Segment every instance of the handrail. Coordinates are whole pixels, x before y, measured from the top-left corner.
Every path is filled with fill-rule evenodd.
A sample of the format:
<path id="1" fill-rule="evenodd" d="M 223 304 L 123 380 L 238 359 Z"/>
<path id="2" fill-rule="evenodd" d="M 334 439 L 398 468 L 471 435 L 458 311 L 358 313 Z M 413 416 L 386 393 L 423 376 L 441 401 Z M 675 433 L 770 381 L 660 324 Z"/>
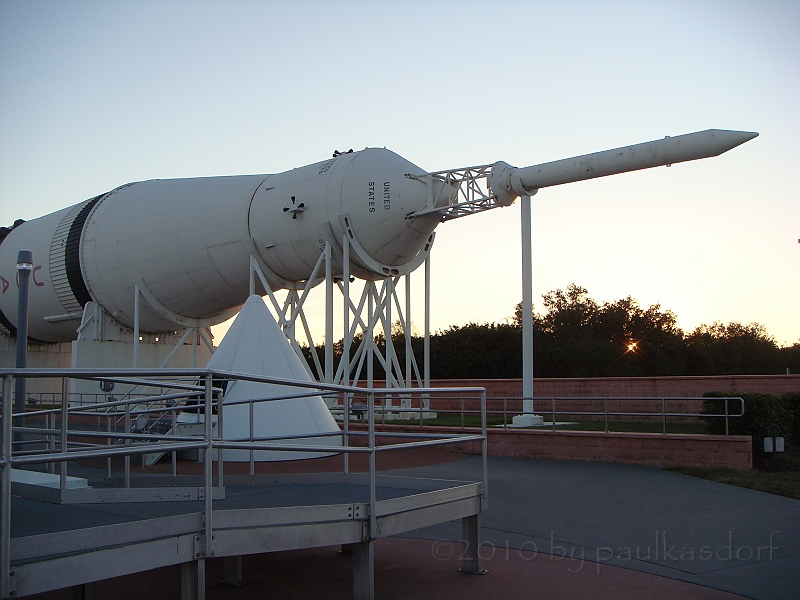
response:
<path id="1" fill-rule="evenodd" d="M 218 487 L 223 485 L 223 450 L 250 450 L 251 471 L 255 451 L 337 453 L 343 455 L 345 472 L 349 454 L 366 454 L 369 462 L 369 539 L 377 538 L 376 452 L 482 441 L 481 506 L 485 510 L 488 505 L 487 424 L 486 390 L 480 387 L 442 388 L 365 388 L 251 375 L 212 369 L 0 369 L 3 386 L 2 403 L 2 446 L 0 456 L 2 483 L 0 527 L 0 597 L 8 597 L 9 579 L 11 504 L 11 468 L 48 464 L 51 473 L 58 463 L 62 495 L 66 489 L 68 461 L 105 458 L 110 466 L 111 457 L 124 457 L 124 486 L 130 487 L 130 456 L 173 452 L 173 475 L 175 471 L 175 453 L 182 450 L 203 451 L 204 470 L 203 555 L 213 556 L 213 461 L 217 462 Z M 386 395 L 402 395 L 408 398 L 419 398 L 419 408 L 408 409 L 421 417 L 429 411 L 428 400 L 452 394 L 472 397 L 480 402 L 481 433 L 447 433 L 433 432 L 395 435 L 408 440 L 378 444 L 390 434 L 374 431 L 379 412 L 386 414 Z M 279 400 L 298 400 L 311 396 L 332 396 L 343 399 L 344 406 L 332 406 L 332 413 L 343 413 L 343 431 L 325 433 L 259 437 L 253 435 L 252 418 L 254 404 Z M 298 394 L 234 402 L 230 405 L 249 404 L 251 418 L 250 438 L 224 440 L 223 422 L 224 406 L 221 389 L 213 386 L 219 379 L 242 380 L 297 388 Z M 129 393 L 123 399 L 70 406 L 70 380 L 108 380 L 137 386 L 185 390 L 183 392 L 132 397 Z M 12 381 L 17 377 L 62 379 L 61 407 L 36 410 L 18 415 L 12 413 Z M 187 398 L 196 399 L 197 420 L 204 424 L 203 433 L 191 436 L 131 431 L 131 417 L 143 414 L 172 415 L 173 420 Z M 354 400 L 366 397 L 367 432 L 348 429 Z M 43 447 L 30 450 L 13 449 L 12 440 L 15 433 L 41 437 Z M 98 416 L 97 430 L 68 428 L 69 418 L 77 416 Z M 124 415 L 124 432 L 105 430 L 100 429 L 99 417 L 111 419 L 113 414 Z M 302 443 L 307 438 L 334 438 L 342 435 L 342 445 Z M 44 426 L 15 424 L 17 417 L 44 419 Z M 367 436 L 367 446 L 350 446 L 347 437 Z M 175 382 L 173 378 L 202 381 L 202 385 Z M 104 442 L 79 441 L 74 438 L 95 438 Z M 55 418 L 60 412 L 61 421 L 58 425 Z M 376 406 L 376 397 L 385 399 Z M 212 422 L 217 422 L 218 430 L 214 431 Z M 212 420 L 216 402 L 217 416 Z"/>
<path id="2" fill-rule="evenodd" d="M 608 396 L 590 397 L 580 396 L 538 397 L 534 398 L 534 406 L 544 403 L 551 405 L 548 409 L 533 412 L 550 416 L 551 420 L 548 425 L 554 432 L 558 424 L 555 417 L 586 416 L 603 417 L 605 424 L 605 432 L 609 433 L 609 417 L 633 417 L 662 418 L 662 434 L 667 434 L 666 419 L 674 417 L 705 417 L 725 419 L 725 435 L 729 435 L 729 419 L 743 417 L 745 409 L 745 403 L 743 397 L 681 397 L 659 396 L 648 397 L 640 396 Z M 668 402 L 701 401 L 724 400 L 724 413 L 688 412 L 667 411 Z M 508 403 L 512 402 L 521 407 L 523 397 L 496 396 L 487 398 L 487 403 L 503 403 L 503 410 L 487 410 L 487 416 L 503 416 L 502 428 L 508 428 L 508 414 L 520 414 L 521 410 L 508 410 Z M 647 412 L 637 411 L 609 410 L 609 402 L 648 402 L 659 403 L 660 410 Z M 481 412 L 478 408 L 465 408 L 463 397 L 449 398 L 460 400 L 460 408 L 436 408 L 436 414 L 452 414 L 461 416 L 461 429 L 465 429 L 464 416 L 469 414 L 476 415 Z M 556 402 L 603 402 L 602 410 L 569 411 L 556 409 Z M 399 407 L 388 407 L 391 412 L 400 413 L 416 413 L 418 409 L 406 409 Z M 737 414 L 729 411 L 729 401 L 739 401 L 740 410 Z"/>

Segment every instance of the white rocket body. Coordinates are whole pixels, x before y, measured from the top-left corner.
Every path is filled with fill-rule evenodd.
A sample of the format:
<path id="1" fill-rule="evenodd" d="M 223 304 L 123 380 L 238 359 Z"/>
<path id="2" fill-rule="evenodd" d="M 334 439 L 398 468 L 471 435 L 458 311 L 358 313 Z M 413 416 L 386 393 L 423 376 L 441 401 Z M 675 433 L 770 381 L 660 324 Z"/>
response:
<path id="1" fill-rule="evenodd" d="M 30 292 L 29 337 L 46 342 L 74 340 L 83 306 L 92 299 L 123 326 L 133 326 L 135 283 L 141 280 L 161 306 L 182 317 L 222 321 L 228 316 L 225 312 L 242 305 L 248 297 L 250 256 L 263 266 L 274 290 L 309 278 L 325 244 L 331 243 L 335 275 L 341 273 L 342 239 L 346 233 L 360 251 L 351 254 L 351 274 L 369 280 L 398 272 L 392 267 L 410 263 L 428 243 L 429 237 L 442 218 L 434 209 L 457 202 L 456 190 L 438 180 L 422 181 L 423 170 L 389 150 L 370 148 L 278 174 L 145 181 L 124 185 L 108 193 L 15 227 L 0 244 L 0 326 L 15 334 L 17 306 L 16 259 L 19 250 L 32 250 L 34 262 Z M 500 161 L 493 166 L 488 181 L 496 206 L 511 205 L 517 196 L 535 194 L 538 188 L 718 155 L 759 135 L 751 132 L 709 130 L 518 169 Z M 177 326 L 143 301 L 140 310 L 140 331 L 173 331 Z M 428 206 L 428 198 L 436 198 L 437 206 Z"/>
<path id="2" fill-rule="evenodd" d="M 82 306 L 92 299 L 122 325 L 133 326 L 135 282 L 141 278 L 152 293 L 165 307 L 180 315 L 198 319 L 212 318 L 243 303 L 249 294 L 249 256 L 253 254 L 277 277 L 270 283 L 274 290 L 309 277 L 327 240 L 338 250 L 345 230 L 340 216 L 345 214 L 366 253 L 384 265 L 405 264 L 419 252 L 438 223 L 436 214 L 409 221 L 405 216 L 426 204 L 426 184 L 404 176 L 408 172 L 419 173 L 423 170 L 389 150 L 370 148 L 278 174 L 143 181 L 123 186 L 91 200 L 20 225 L 0 244 L 0 274 L 3 278 L 0 309 L 12 326 L 16 325 L 15 265 L 18 248 L 32 250 L 35 264 L 30 296 L 29 337 L 48 342 L 74 340 Z M 143 302 L 140 315 L 140 330 L 153 332 L 173 330 L 177 327 Z M 364 278 L 379 277 L 353 258 L 352 274 Z M 341 273 L 341 252 L 333 252 Z"/>

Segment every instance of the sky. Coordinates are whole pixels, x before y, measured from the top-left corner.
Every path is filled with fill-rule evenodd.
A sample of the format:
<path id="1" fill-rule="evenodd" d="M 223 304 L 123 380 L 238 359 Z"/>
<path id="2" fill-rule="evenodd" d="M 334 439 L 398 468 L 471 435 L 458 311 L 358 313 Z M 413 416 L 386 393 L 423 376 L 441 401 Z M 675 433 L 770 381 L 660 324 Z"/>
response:
<path id="1" fill-rule="evenodd" d="M 800 2 L 719 2 L 371 2 L 57 2 L 0 0 L 0 224 L 41 216 L 134 180 L 278 172 L 329 158 L 334 149 L 386 147 L 429 171 L 504 161 L 524 166 L 710 128 L 758 131 L 761 136 L 720 157 L 545 189 L 533 197 L 534 310 L 542 311 L 541 295 L 577 282 L 598 302 L 628 297 L 674 311 L 685 330 L 716 321 L 760 322 L 781 345 L 800 341 L 800 194 L 796 182 L 800 129 Z M 521 299 L 520 212 L 517 204 L 439 225 L 432 258 L 432 325 L 435 330 L 472 322 L 503 322 Z M 322 289 L 308 298 L 314 328 L 321 331 Z M 411 281 L 417 307 L 423 282 L 418 272 Z M 421 306 L 411 314 L 418 332 Z"/>

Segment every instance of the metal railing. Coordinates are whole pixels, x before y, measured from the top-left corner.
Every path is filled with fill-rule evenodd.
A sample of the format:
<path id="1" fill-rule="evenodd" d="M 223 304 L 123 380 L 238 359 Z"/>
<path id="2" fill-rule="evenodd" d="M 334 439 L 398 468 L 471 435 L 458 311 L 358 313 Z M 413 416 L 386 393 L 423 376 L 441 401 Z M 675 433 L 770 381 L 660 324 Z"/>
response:
<path id="1" fill-rule="evenodd" d="M 224 450 L 245 450 L 250 452 L 250 473 L 254 472 L 254 453 L 260 451 L 342 454 L 344 474 L 349 472 L 349 455 L 368 455 L 370 536 L 376 536 L 376 456 L 378 452 L 481 441 L 483 506 L 487 505 L 488 493 L 486 411 L 485 388 L 390 389 L 369 389 L 298 381 L 203 369 L 1 369 L 3 384 L 0 465 L 2 488 L 0 495 L 0 597 L 8 597 L 11 513 L 11 468 L 48 465 L 51 473 L 58 464 L 60 493 L 67 489 L 67 462 L 105 458 L 111 474 L 111 458 L 124 458 L 124 488 L 131 487 L 130 457 L 155 453 L 172 453 L 173 474 L 177 476 L 175 453 L 186 450 L 202 451 L 204 516 L 203 554 L 212 555 L 213 511 L 213 462 L 217 463 L 217 487 L 224 487 Z M 396 433 L 376 432 L 376 397 L 385 397 L 378 407 L 386 405 L 385 394 L 419 398 L 420 406 L 438 394 L 457 394 L 479 404 L 481 433 Z M 254 437 L 253 407 L 261 403 L 321 396 L 339 398 L 338 409 L 342 415 L 342 430 L 337 432 L 265 437 Z M 60 407 L 12 415 L 12 392 L 15 377 L 36 378 L 61 378 L 62 389 Z M 152 386 L 168 393 L 70 406 L 70 381 L 78 379 L 103 380 L 130 385 Z M 168 413 L 174 425 L 177 412 L 193 408 L 203 426 L 202 435 L 163 434 L 132 430 L 132 419 L 140 415 L 163 417 Z M 224 380 L 248 381 L 298 389 L 298 394 L 248 400 L 223 404 L 224 394 L 218 383 Z M 224 407 L 249 404 L 250 436 L 243 439 L 224 439 Z M 349 425 L 355 399 L 365 398 L 367 431 L 352 431 Z M 108 419 L 106 429 L 76 429 L 77 421 L 87 416 Z M 339 444 L 303 443 L 309 437 L 341 439 Z M 124 431 L 112 430 L 111 418 L 124 415 Z M 43 426 L 26 426 L 26 420 L 44 420 Z M 351 445 L 351 438 L 364 440 L 364 445 Z M 384 445 L 376 442 L 381 437 L 394 439 Z M 214 415 L 217 419 L 216 433 L 213 426 Z"/>
<path id="2" fill-rule="evenodd" d="M 629 422 L 638 418 L 653 422 L 657 419 L 661 424 L 662 434 L 668 434 L 667 427 L 669 419 L 708 418 L 724 419 L 726 437 L 730 432 L 729 419 L 744 416 L 744 399 L 737 397 L 609 397 L 534 397 L 534 413 L 551 420 L 536 428 L 556 431 L 559 426 L 568 426 L 576 423 L 558 423 L 558 418 L 590 417 L 588 420 L 604 421 L 604 432 L 609 433 L 611 418 L 620 417 Z M 459 417 L 461 429 L 466 429 L 467 417 L 480 414 L 479 410 L 471 406 L 474 400 L 457 395 L 449 398 L 445 393 L 436 397 L 429 407 L 423 408 L 422 404 L 415 408 L 384 405 L 377 407 L 376 417 L 385 425 L 387 421 L 397 423 L 396 415 L 407 415 L 402 419 L 403 423 L 423 425 L 444 415 L 454 415 Z M 510 429 L 513 416 L 522 414 L 523 399 L 519 397 L 486 397 L 487 418 L 502 417 L 502 423 L 497 426 Z M 667 410 L 671 404 L 688 402 L 698 403 L 713 401 L 724 401 L 723 412 L 691 412 Z M 635 402 L 650 404 L 655 408 L 649 411 L 621 410 L 609 410 L 610 405 Z M 559 403 L 596 404 L 599 408 L 592 410 L 570 410 L 557 408 Z M 447 407 L 442 407 L 442 402 L 447 402 Z M 436 417 L 425 417 L 428 413 Z"/>

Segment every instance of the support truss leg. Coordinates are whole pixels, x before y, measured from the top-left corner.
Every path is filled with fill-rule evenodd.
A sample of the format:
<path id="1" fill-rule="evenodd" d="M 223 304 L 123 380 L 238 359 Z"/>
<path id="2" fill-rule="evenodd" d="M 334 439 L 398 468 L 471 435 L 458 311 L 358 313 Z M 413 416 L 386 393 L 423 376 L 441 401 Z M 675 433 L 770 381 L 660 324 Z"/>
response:
<path id="1" fill-rule="evenodd" d="M 373 541 L 360 542 L 362 543 L 353 544 L 353 592 L 354 600 L 374 600 L 374 550 Z"/>
<path id="2" fill-rule="evenodd" d="M 237 556 L 224 557 L 224 578 L 219 582 L 233 586 L 240 586 L 244 584 L 242 573 L 242 555 Z"/>
<path id="3" fill-rule="evenodd" d="M 206 596 L 205 591 L 205 562 L 202 558 L 195 561 L 188 562 L 182 564 L 181 575 L 181 596 L 182 600 L 205 600 Z"/>
<path id="4" fill-rule="evenodd" d="M 480 558 L 480 524 L 479 515 L 473 515 L 471 516 L 462 518 L 462 542 L 464 546 L 463 555 L 463 563 L 460 571 L 464 573 L 475 574 L 484 574 L 487 572 L 481 569 Z"/>

